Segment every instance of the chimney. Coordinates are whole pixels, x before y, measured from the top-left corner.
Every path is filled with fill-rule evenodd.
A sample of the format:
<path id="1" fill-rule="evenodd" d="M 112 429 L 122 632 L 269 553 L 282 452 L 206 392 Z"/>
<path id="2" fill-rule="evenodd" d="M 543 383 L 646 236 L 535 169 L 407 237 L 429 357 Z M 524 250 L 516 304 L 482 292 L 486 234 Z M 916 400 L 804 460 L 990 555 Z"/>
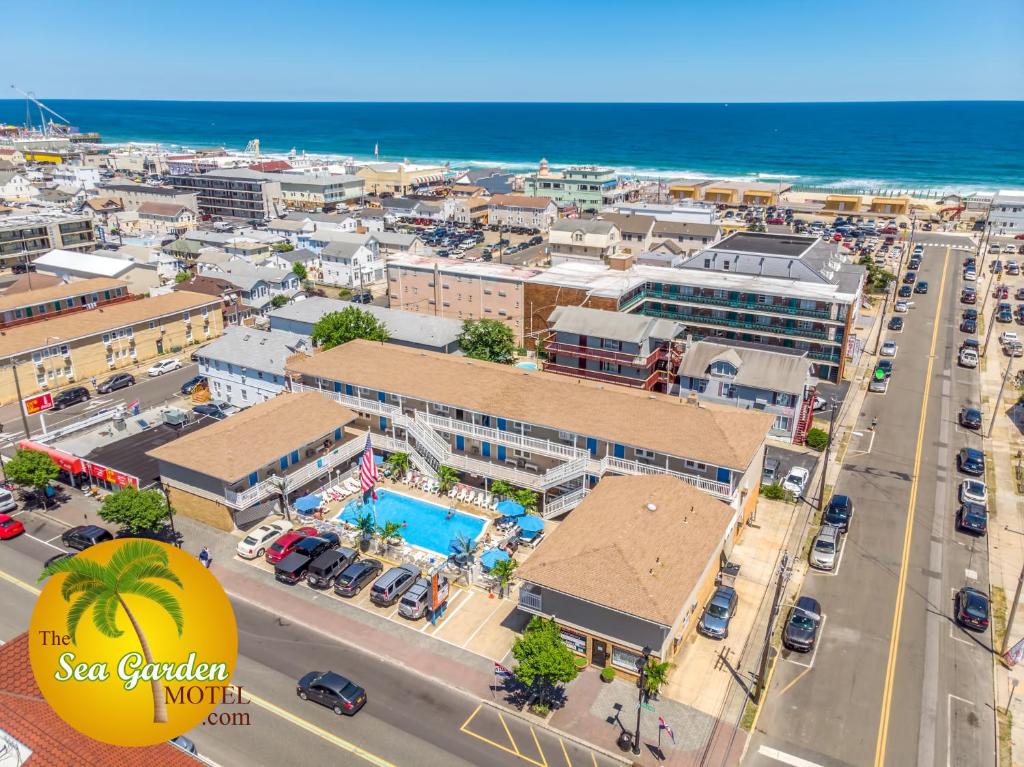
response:
<path id="1" fill-rule="evenodd" d="M 608 265 L 612 270 L 621 271 L 625 271 L 629 269 L 633 266 L 634 258 L 631 253 L 617 253 L 607 257 Z"/>

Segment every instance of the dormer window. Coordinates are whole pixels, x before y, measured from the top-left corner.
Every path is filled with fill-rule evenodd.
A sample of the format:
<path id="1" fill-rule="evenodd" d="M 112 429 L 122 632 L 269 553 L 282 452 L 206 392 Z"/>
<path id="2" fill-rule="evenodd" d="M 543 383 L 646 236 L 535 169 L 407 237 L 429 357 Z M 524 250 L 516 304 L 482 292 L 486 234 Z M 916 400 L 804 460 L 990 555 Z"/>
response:
<path id="1" fill-rule="evenodd" d="M 712 375 L 731 378 L 735 377 L 737 373 L 737 368 L 731 363 L 723 360 L 719 360 L 712 363 L 710 367 L 710 371 Z"/>
<path id="2" fill-rule="evenodd" d="M 573 242 L 582 242 L 584 237 L 583 233 L 580 231 L 575 231 L 572 236 Z"/>

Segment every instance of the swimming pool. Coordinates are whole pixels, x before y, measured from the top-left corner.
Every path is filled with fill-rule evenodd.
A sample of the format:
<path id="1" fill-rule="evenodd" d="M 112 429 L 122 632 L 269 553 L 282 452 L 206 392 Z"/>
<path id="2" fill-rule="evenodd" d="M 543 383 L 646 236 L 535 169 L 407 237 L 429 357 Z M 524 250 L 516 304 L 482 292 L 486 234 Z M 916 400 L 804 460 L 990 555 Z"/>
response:
<path id="1" fill-rule="evenodd" d="M 515 367 L 530 370 L 538 370 L 538 366 L 536 362 L 531 361 L 527 360 L 524 360 L 516 363 Z"/>
<path id="2" fill-rule="evenodd" d="M 444 506 L 385 489 L 377 489 L 378 499 L 375 503 L 377 524 L 382 525 L 389 521 L 406 524 L 401 533 L 406 542 L 414 546 L 430 550 L 446 556 L 450 553 L 450 542 L 461 535 L 475 541 L 482 533 L 486 523 L 485 519 L 457 511 L 448 519 L 448 508 Z M 340 519 L 353 524 L 360 514 L 368 512 L 369 508 L 360 506 L 359 498 L 346 504 L 339 515 Z"/>

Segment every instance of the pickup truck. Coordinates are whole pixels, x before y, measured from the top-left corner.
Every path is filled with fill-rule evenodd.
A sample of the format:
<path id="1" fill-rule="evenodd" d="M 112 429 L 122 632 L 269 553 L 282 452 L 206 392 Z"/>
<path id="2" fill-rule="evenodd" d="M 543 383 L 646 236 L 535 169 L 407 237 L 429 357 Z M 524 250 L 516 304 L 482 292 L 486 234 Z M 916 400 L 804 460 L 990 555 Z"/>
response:
<path id="1" fill-rule="evenodd" d="M 1000 334 L 999 339 L 1000 345 L 1004 346 L 1011 342 L 1015 343 L 1020 341 L 1017 331 L 1005 331 Z"/>

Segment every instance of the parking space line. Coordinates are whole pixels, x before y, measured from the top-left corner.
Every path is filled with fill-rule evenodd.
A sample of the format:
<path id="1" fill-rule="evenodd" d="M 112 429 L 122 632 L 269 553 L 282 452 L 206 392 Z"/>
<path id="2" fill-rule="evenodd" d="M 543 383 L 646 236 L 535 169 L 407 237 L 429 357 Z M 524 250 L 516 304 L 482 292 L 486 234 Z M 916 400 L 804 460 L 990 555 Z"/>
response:
<path id="1" fill-rule="evenodd" d="M 511 733 L 505 720 L 500 711 L 497 715 L 502 725 L 517 756 L 521 756 L 518 746 L 511 734 Z"/>
<path id="2" fill-rule="evenodd" d="M 758 752 L 761 755 L 782 763 L 796 767 L 822 767 L 816 763 L 778 750 L 765 745 L 761 745 Z"/>
<path id="3" fill-rule="evenodd" d="M 480 623 L 480 624 L 461 645 L 464 649 L 473 640 L 482 628 L 486 625 L 497 610 L 503 606 L 501 600 L 497 600 L 497 604 L 487 616 L 485 620 Z"/>
<path id="4" fill-rule="evenodd" d="M 565 759 L 568 767 L 573 767 L 572 761 L 569 756 L 563 739 L 559 737 L 559 742 Z"/>
<path id="5" fill-rule="evenodd" d="M 59 551 L 64 552 L 64 549 L 49 542 L 41 539 L 28 533 L 25 533 L 25 536 L 34 540 L 40 543 L 51 547 Z M 56 536 L 53 540 L 61 536 Z"/>
<path id="6" fill-rule="evenodd" d="M 540 745 L 535 729 L 530 725 L 530 730 L 532 735 L 538 752 L 544 765 L 544 767 L 548 767 L 548 763 L 545 755 Z"/>
<path id="7" fill-rule="evenodd" d="M 438 633 L 459 610 L 468 603 L 472 596 L 472 592 L 460 592 L 455 594 L 449 602 L 449 607 L 451 602 L 456 601 L 461 595 L 463 597 L 457 606 L 450 611 L 446 610 L 441 623 L 437 624 L 435 634 Z M 426 625 L 419 630 L 424 633 L 432 625 L 429 621 L 425 621 Z"/>

